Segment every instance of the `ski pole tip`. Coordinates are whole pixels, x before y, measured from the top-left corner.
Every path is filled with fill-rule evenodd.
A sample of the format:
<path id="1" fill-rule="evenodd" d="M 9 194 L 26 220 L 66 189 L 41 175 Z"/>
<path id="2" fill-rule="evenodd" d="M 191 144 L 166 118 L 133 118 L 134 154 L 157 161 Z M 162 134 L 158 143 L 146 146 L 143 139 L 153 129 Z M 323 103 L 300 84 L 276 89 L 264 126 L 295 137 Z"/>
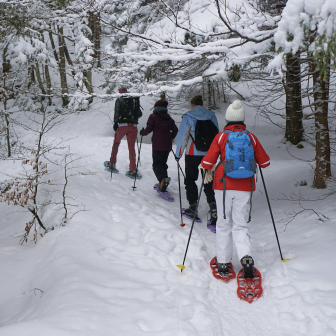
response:
<path id="1" fill-rule="evenodd" d="M 181 268 L 181 271 L 185 269 L 185 266 L 183 265 L 176 265 L 180 270 Z"/>
<path id="2" fill-rule="evenodd" d="M 180 226 L 183 227 L 185 226 L 185 223 L 181 223 Z"/>
<path id="3" fill-rule="evenodd" d="M 292 259 L 283 259 L 280 261 L 284 262 L 289 261 Z"/>

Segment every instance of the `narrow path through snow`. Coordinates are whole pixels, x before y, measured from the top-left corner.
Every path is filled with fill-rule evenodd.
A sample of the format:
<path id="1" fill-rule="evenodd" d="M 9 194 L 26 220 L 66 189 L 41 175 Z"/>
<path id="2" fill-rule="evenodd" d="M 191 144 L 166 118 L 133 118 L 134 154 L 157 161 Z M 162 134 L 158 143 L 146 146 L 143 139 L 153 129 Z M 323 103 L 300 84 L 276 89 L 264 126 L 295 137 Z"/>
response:
<path id="1" fill-rule="evenodd" d="M 182 261 L 191 224 L 187 219 L 186 227 L 181 229 L 180 224 L 176 163 L 173 158 L 169 159 L 170 174 L 172 181 L 169 189 L 176 200 L 173 204 L 165 201 L 152 189 L 156 179 L 151 169 L 151 146 L 144 144 L 141 155 L 142 166 L 140 168 L 143 177 L 137 184 L 136 192 L 132 190 L 133 181 L 123 175 L 127 167 L 127 151 L 123 142 L 119 159 L 120 174 L 114 176 L 111 183 L 107 171 L 95 176 L 95 185 L 91 187 L 92 193 L 87 193 L 85 203 L 94 204 L 98 199 L 99 207 L 91 210 L 90 217 L 104 216 L 104 220 L 110 223 L 105 234 L 112 239 L 113 243 L 102 251 L 102 255 L 113 263 L 122 263 L 130 267 L 133 281 L 139 279 L 132 285 L 139 287 L 139 282 L 148 289 L 157 291 L 156 295 L 146 297 L 147 305 L 142 308 L 141 317 L 134 322 L 145 332 L 153 331 L 172 332 L 178 325 L 180 335 L 222 335 L 239 336 L 243 335 L 258 336 L 279 335 L 279 324 L 270 293 L 265 282 L 265 293 L 259 301 L 249 304 L 238 299 L 236 292 L 237 285 L 235 280 L 226 285 L 213 277 L 208 263 L 215 254 L 215 235 L 205 228 L 206 213 L 209 209 L 202 194 L 200 214 L 204 220 L 202 224 L 196 223 L 186 261 L 186 270 L 181 274 L 175 265 Z M 90 170 L 102 170 L 102 158 L 97 154 L 91 161 Z M 162 310 L 158 309 L 153 317 L 153 307 L 169 301 L 169 306 Z M 154 327 L 158 322 L 155 317 L 158 313 L 165 317 L 161 327 Z M 236 255 L 233 261 L 236 272 L 240 268 Z M 263 261 L 258 261 L 259 269 L 264 270 Z M 137 305 L 130 301 L 129 304 L 132 311 Z M 186 204 L 185 193 L 183 189 L 183 203 Z M 97 143 L 97 148 L 105 145 Z"/>

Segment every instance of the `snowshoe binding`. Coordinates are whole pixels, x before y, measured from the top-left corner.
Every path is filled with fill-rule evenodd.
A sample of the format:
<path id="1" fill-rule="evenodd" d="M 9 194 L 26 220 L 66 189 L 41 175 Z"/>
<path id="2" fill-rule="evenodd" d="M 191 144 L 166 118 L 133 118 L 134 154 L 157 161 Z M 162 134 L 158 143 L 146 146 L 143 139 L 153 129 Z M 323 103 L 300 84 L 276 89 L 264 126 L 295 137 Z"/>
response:
<path id="1" fill-rule="evenodd" d="M 135 176 L 137 180 L 139 180 L 143 177 L 142 176 L 138 171 L 132 171 L 130 170 L 126 172 L 125 175 L 130 178 L 133 179 L 135 179 Z"/>
<path id="2" fill-rule="evenodd" d="M 171 180 L 171 179 L 172 178 L 168 177 L 163 179 L 162 180 L 158 185 L 159 187 L 159 191 L 162 192 L 166 192 L 168 186 Z"/>
<path id="3" fill-rule="evenodd" d="M 109 162 L 111 161 L 105 161 L 104 164 L 105 169 L 110 172 L 112 171 L 112 173 L 117 174 L 120 172 L 118 171 L 120 170 L 116 169 L 116 164 L 114 163 Z"/>
<path id="4" fill-rule="evenodd" d="M 263 291 L 261 285 L 262 278 L 260 273 L 254 266 L 254 262 L 252 257 L 248 256 L 244 256 L 241 260 L 241 264 L 243 267 L 239 272 L 237 278 L 238 286 L 237 293 L 239 298 L 250 303 L 251 303 L 257 299 L 261 296 Z"/>
<path id="5" fill-rule="evenodd" d="M 207 227 L 211 232 L 216 233 L 216 229 L 217 215 L 217 210 L 216 205 L 215 203 L 211 203 L 210 206 L 210 211 L 208 212 L 207 223 Z"/>
<path id="6" fill-rule="evenodd" d="M 155 189 L 153 190 L 156 190 L 163 199 L 169 202 L 173 202 L 174 201 L 174 197 L 170 195 L 170 193 L 166 191 L 160 191 L 160 184 L 155 184 L 153 188 Z M 168 178 L 169 180 L 170 182 L 170 178 Z"/>
<path id="7" fill-rule="evenodd" d="M 228 282 L 236 277 L 236 273 L 233 269 L 232 263 L 218 263 L 216 257 L 215 257 L 211 260 L 210 265 L 214 277 L 223 281 L 227 283 Z"/>
<path id="8" fill-rule="evenodd" d="M 182 215 L 192 221 L 193 221 L 196 209 L 197 204 L 192 204 L 194 205 L 190 205 L 190 207 L 186 209 L 182 209 Z M 198 213 L 196 212 L 195 222 L 201 223 L 203 221 L 198 217 Z"/>

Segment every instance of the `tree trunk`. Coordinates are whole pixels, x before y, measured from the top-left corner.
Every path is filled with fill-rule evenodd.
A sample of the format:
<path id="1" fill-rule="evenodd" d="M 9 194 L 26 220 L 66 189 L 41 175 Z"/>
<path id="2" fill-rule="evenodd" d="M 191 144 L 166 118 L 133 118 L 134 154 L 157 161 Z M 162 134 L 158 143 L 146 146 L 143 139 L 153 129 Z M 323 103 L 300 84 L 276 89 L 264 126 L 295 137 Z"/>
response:
<path id="1" fill-rule="evenodd" d="M 42 65 L 42 71 L 44 71 L 44 75 L 46 84 L 47 91 L 46 91 L 48 96 L 49 102 L 50 105 L 51 101 L 51 80 L 50 75 L 49 68 L 46 62 L 43 67 Z M 41 36 L 42 42 L 45 42 L 44 37 L 43 31 L 41 31 Z"/>
<path id="2" fill-rule="evenodd" d="M 211 92 L 211 83 L 209 79 L 208 81 L 208 109 L 211 109 L 212 107 L 212 101 L 211 97 L 212 99 Z"/>
<path id="3" fill-rule="evenodd" d="M 4 90 L 3 95 L 3 99 L 4 113 L 6 125 L 6 133 L 7 153 L 8 157 L 11 157 L 10 133 L 10 125 L 8 117 L 7 108 L 7 102 L 8 96 L 6 88 L 6 73 L 7 73 L 11 70 L 11 66 L 9 61 L 6 59 L 7 53 L 8 45 L 4 48 L 3 53 L 3 88 Z"/>
<path id="4" fill-rule="evenodd" d="M 101 36 L 101 30 L 100 17 L 100 13 L 97 13 L 95 23 L 95 29 L 94 42 L 95 54 L 97 61 L 97 67 L 100 68 L 101 66 L 101 42 L 100 44 Z"/>
<path id="5" fill-rule="evenodd" d="M 223 102 L 226 103 L 227 102 L 226 99 L 225 90 L 224 83 L 222 80 L 222 88 L 223 98 Z"/>
<path id="6" fill-rule="evenodd" d="M 85 72 L 86 80 L 85 79 L 84 83 L 87 89 L 89 94 L 91 94 L 93 93 L 92 82 L 92 71 L 91 69 Z M 89 100 L 90 105 L 93 101 L 93 97 L 90 97 Z"/>
<path id="7" fill-rule="evenodd" d="M 47 64 L 45 64 L 44 69 L 46 81 L 47 93 L 49 95 L 49 99 L 51 99 L 50 94 L 51 96 L 51 80 L 49 70 L 49 68 Z"/>
<path id="8" fill-rule="evenodd" d="M 287 66 L 286 77 L 285 89 L 286 97 L 286 128 L 285 137 L 288 141 L 294 145 L 296 145 L 302 140 L 303 134 L 303 126 L 302 122 L 303 114 L 302 107 L 301 84 L 300 54 L 299 52 L 294 55 L 290 54 L 286 54 L 286 68 Z"/>
<path id="9" fill-rule="evenodd" d="M 53 38 L 53 36 L 51 32 L 49 32 L 49 37 L 53 52 L 54 56 L 55 59 L 58 64 L 59 62 L 59 60 L 55 45 Z"/>
<path id="10" fill-rule="evenodd" d="M 92 87 L 92 73 L 90 69 L 89 71 L 85 71 L 83 72 L 84 76 L 83 81 L 86 88 L 88 92 L 88 93 L 92 93 L 93 92 Z"/>
<path id="11" fill-rule="evenodd" d="M 35 77 L 34 70 L 34 66 L 30 66 L 28 69 L 28 79 L 29 77 L 28 84 L 28 89 L 30 89 L 31 85 L 36 82 Z"/>
<path id="12" fill-rule="evenodd" d="M 94 57 L 96 59 L 97 63 L 97 67 L 101 68 L 101 54 L 100 49 L 101 45 L 100 44 L 101 34 L 100 13 L 97 13 L 89 12 L 89 26 L 91 30 L 91 42 L 93 43 Z"/>
<path id="13" fill-rule="evenodd" d="M 10 126 L 8 118 L 8 114 L 6 113 L 5 113 L 6 129 L 6 137 L 8 157 L 11 157 L 11 153 L 10 136 Z"/>
<path id="14" fill-rule="evenodd" d="M 330 158 L 330 144 L 328 120 L 328 108 L 329 92 L 330 70 L 330 58 L 325 62 L 326 69 L 326 73 L 322 73 L 320 68 L 316 64 L 315 60 L 312 60 L 313 82 L 314 109 L 315 119 L 316 157 L 315 158 L 316 164 L 314 175 L 313 187 L 319 189 L 326 188 L 325 179 L 331 175 Z"/>
<path id="15" fill-rule="evenodd" d="M 42 94 L 46 94 L 46 91 L 45 91 L 41 77 L 41 76 L 38 63 L 36 61 L 35 68 L 36 76 L 40 90 L 41 90 Z"/>
<path id="16" fill-rule="evenodd" d="M 69 102 L 68 95 L 68 90 L 66 72 L 66 67 L 65 50 L 64 41 L 62 37 L 63 33 L 63 29 L 62 27 L 58 27 L 58 31 L 59 35 L 58 37 L 59 47 L 59 67 L 61 86 L 62 96 L 63 106 L 67 106 Z"/>
<path id="17" fill-rule="evenodd" d="M 68 63 L 69 66 L 73 66 L 73 63 L 70 56 L 66 43 L 64 38 L 62 39 L 64 47 L 64 48 L 66 59 Z"/>
<path id="18" fill-rule="evenodd" d="M 10 126 L 8 117 L 8 113 L 6 113 L 7 107 L 7 100 L 6 93 L 5 91 L 4 98 L 4 103 L 3 101 L 4 109 L 5 113 L 4 113 L 6 125 L 6 135 L 7 151 L 8 157 L 11 157 L 11 153 L 10 136 Z M 5 86 L 4 87 L 5 89 Z"/>

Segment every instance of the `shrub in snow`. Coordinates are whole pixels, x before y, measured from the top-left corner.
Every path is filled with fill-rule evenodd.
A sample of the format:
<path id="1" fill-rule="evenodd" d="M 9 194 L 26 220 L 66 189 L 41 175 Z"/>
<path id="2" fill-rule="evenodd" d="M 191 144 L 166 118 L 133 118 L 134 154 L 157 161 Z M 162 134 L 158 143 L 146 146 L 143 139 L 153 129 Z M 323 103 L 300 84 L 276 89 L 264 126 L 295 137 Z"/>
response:
<path id="1" fill-rule="evenodd" d="M 33 215 L 33 219 L 25 225 L 25 233 L 21 239 L 22 242 L 26 241 L 32 227 L 35 225 L 34 239 L 36 242 L 37 236 L 36 222 L 44 231 L 46 229 L 41 219 L 39 212 L 37 200 L 38 187 L 41 182 L 43 176 L 48 173 L 47 168 L 47 164 L 42 161 L 37 152 L 32 151 L 31 156 L 21 163 L 24 167 L 25 175 L 2 182 L 0 186 L 0 200 L 5 202 L 9 205 L 20 206 L 28 210 Z"/>

